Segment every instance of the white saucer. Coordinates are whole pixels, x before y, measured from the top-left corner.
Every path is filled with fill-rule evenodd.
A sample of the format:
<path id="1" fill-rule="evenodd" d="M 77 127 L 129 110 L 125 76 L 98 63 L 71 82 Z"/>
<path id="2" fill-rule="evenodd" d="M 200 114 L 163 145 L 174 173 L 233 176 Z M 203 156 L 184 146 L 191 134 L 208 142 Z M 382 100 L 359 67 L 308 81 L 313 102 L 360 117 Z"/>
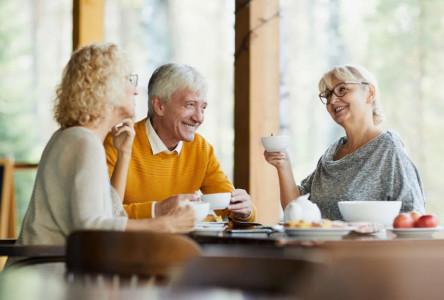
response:
<path id="1" fill-rule="evenodd" d="M 326 228 L 318 227 L 302 228 L 298 228 L 284 227 L 285 231 L 287 235 L 291 236 L 304 237 L 310 238 L 311 237 L 341 237 L 348 234 L 357 227 L 336 227 Z"/>
<path id="2" fill-rule="evenodd" d="M 223 227 L 227 225 L 229 223 L 226 221 L 224 222 L 196 222 L 195 227 L 202 228 L 212 228 Z"/>
<path id="3" fill-rule="evenodd" d="M 386 228 L 396 234 L 398 237 L 407 238 L 428 238 L 432 237 L 433 234 L 443 229 L 442 228 L 441 226 L 437 226 L 439 227 L 418 228 Z"/>
<path id="4" fill-rule="evenodd" d="M 194 233 L 198 233 L 203 234 L 207 233 L 211 234 L 223 232 L 228 226 L 225 224 L 219 224 L 216 226 L 199 226 L 196 224 L 194 229 L 193 232 Z"/>

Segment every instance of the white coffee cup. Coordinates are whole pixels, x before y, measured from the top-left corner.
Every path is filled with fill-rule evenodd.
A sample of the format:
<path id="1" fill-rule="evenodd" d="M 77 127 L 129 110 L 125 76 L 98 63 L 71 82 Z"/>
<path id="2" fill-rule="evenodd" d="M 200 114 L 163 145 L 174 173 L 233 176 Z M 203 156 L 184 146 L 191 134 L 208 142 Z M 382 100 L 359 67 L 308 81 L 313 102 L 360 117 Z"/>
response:
<path id="1" fill-rule="evenodd" d="M 221 193 L 205 194 L 201 196 L 201 201 L 209 203 L 211 211 L 212 210 L 225 209 L 229 205 L 231 197 L 231 193 L 227 192 L 228 193 Z"/>
<path id="2" fill-rule="evenodd" d="M 281 135 L 283 136 L 276 136 L 272 135 L 274 136 L 265 136 L 261 138 L 263 146 L 267 152 L 281 152 L 285 151 L 288 147 L 290 141 L 289 136 Z"/>
<path id="3" fill-rule="evenodd" d="M 208 203 L 203 202 L 199 201 L 191 201 L 190 204 L 194 211 L 196 217 L 196 221 L 198 221 L 198 222 L 204 219 L 208 214 L 210 210 L 210 204 Z"/>

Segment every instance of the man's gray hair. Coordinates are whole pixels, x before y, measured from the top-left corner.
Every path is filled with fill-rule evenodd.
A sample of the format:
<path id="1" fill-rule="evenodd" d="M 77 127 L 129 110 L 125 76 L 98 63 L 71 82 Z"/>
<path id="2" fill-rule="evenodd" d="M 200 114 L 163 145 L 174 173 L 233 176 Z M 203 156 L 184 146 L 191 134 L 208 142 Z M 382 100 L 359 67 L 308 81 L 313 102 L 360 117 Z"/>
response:
<path id="1" fill-rule="evenodd" d="M 191 91 L 197 93 L 206 99 L 207 88 L 207 84 L 203 75 L 194 68 L 188 65 L 176 63 L 168 63 L 157 68 L 153 73 L 148 84 L 148 118 L 152 118 L 154 114 L 154 109 L 152 103 L 152 99 L 157 96 L 164 103 L 168 102 L 173 94 L 178 90 L 187 88 Z"/>

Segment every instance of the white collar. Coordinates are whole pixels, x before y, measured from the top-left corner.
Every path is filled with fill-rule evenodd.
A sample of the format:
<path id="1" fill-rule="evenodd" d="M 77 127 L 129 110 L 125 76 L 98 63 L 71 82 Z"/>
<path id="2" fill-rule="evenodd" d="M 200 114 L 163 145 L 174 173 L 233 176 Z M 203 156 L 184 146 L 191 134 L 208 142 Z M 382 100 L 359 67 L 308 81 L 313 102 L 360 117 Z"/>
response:
<path id="1" fill-rule="evenodd" d="M 152 126 L 151 122 L 149 118 L 147 118 L 146 123 L 146 130 L 153 154 L 154 155 L 158 154 L 162 152 L 165 152 L 169 154 L 175 151 L 178 155 L 180 154 L 182 147 L 183 143 L 184 142 L 180 141 L 179 142 L 175 148 L 171 151 L 168 149 L 157 134 Z"/>

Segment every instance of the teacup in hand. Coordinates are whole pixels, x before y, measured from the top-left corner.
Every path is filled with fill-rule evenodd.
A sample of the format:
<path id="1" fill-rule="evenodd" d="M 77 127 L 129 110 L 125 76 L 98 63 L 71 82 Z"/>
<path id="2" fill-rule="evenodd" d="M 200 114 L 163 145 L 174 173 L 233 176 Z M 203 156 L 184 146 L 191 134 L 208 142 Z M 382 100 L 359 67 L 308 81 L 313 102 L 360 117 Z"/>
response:
<path id="1" fill-rule="evenodd" d="M 228 193 L 221 193 L 205 194 L 201 196 L 201 201 L 209 203 L 210 207 L 211 211 L 212 210 L 224 209 L 227 208 L 230 202 L 231 197 L 231 193 L 227 192 Z"/>
<path id="2" fill-rule="evenodd" d="M 206 203 L 198 201 L 191 201 L 190 204 L 194 211 L 196 217 L 196 221 L 198 222 L 203 220 L 208 214 L 209 213 L 210 207 L 209 203 Z"/>
<path id="3" fill-rule="evenodd" d="M 290 139 L 289 140 L 289 136 L 283 136 L 285 135 L 280 136 L 276 136 L 272 135 L 273 136 L 265 136 L 261 138 L 263 146 L 267 152 L 282 152 L 286 150 L 288 148 Z"/>

